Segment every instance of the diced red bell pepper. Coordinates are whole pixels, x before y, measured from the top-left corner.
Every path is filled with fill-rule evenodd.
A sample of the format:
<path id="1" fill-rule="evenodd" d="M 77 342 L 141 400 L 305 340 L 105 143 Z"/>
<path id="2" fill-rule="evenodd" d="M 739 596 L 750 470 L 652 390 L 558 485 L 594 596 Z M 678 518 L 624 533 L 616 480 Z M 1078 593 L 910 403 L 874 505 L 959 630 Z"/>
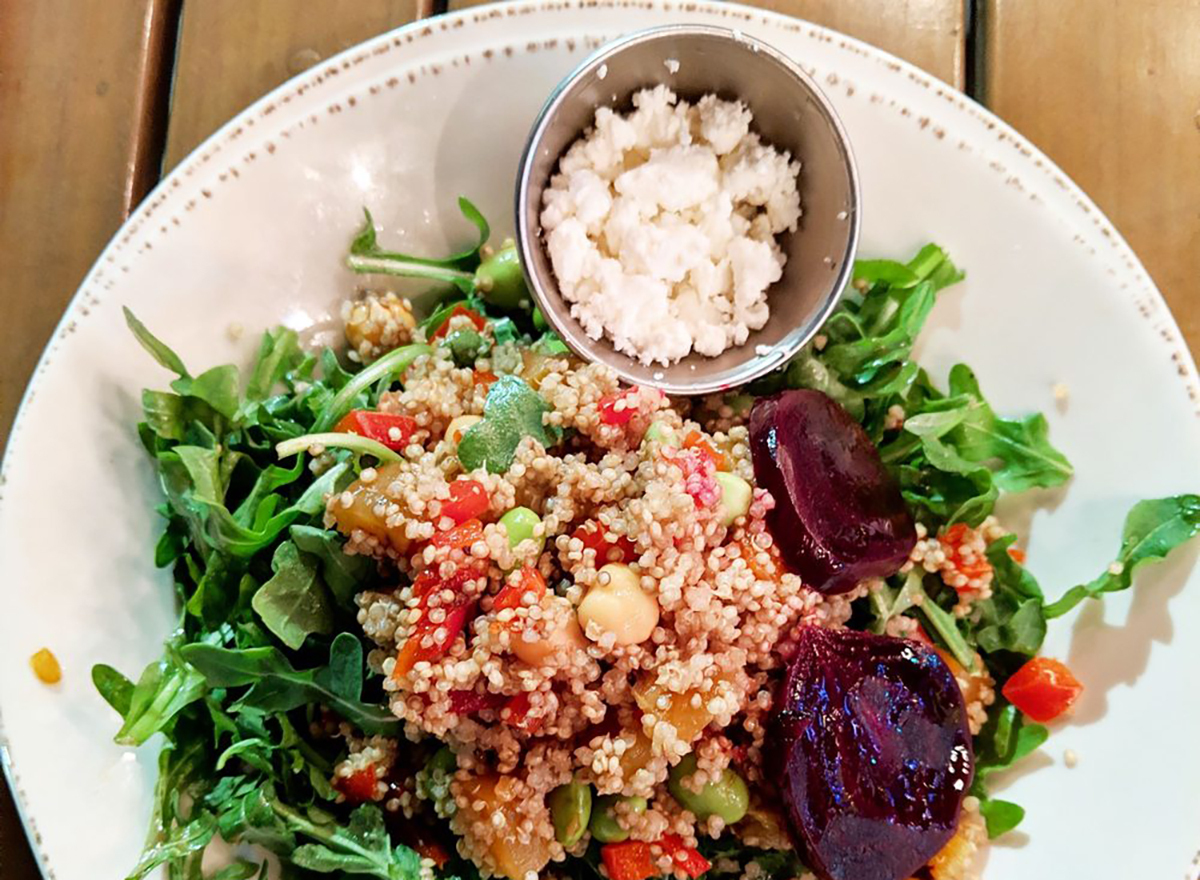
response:
<path id="1" fill-rule="evenodd" d="M 1022 548 L 1014 546 L 1010 546 L 1007 550 L 1008 555 L 1019 565 L 1025 565 L 1026 559 L 1026 553 Z"/>
<path id="2" fill-rule="evenodd" d="M 402 451 L 409 445 L 412 436 L 418 427 L 416 420 L 406 415 L 384 413 L 366 410 L 353 410 L 338 422 L 334 428 L 335 433 L 351 433 L 374 440 L 394 451 Z"/>
<path id="3" fill-rule="evenodd" d="M 522 691 L 509 699 L 501 710 L 501 720 L 505 723 L 514 728 L 532 733 L 537 731 L 545 720 L 541 717 L 530 719 L 529 714 L 532 705 L 529 693 Z"/>
<path id="4" fill-rule="evenodd" d="M 445 618 L 438 624 L 430 619 L 430 610 L 422 605 L 422 616 L 405 639 L 398 652 L 396 663 L 392 674 L 395 679 L 405 675 L 420 661 L 434 661 L 445 655 L 449 651 L 458 635 L 464 631 L 467 624 L 474 614 L 474 603 L 460 595 L 449 605 L 436 606 L 445 610 Z"/>
<path id="5" fill-rule="evenodd" d="M 435 866 L 440 869 L 450 860 L 450 856 L 445 849 L 438 842 L 430 840 L 423 840 L 416 843 L 413 848 L 422 858 L 427 858 L 434 862 Z"/>
<path id="6" fill-rule="evenodd" d="M 468 520 L 480 517 L 490 507 L 490 498 L 485 488 L 479 481 L 471 479 L 458 479 L 449 484 L 450 497 L 441 503 L 441 514 L 450 518 L 456 525 L 460 525 Z"/>
<path id="7" fill-rule="evenodd" d="M 636 547 L 628 537 L 621 536 L 612 541 L 606 528 L 599 522 L 591 520 L 576 528 L 571 536 L 582 541 L 585 549 L 595 550 L 597 567 L 611 562 L 626 563 L 636 558 Z"/>
<path id="8" fill-rule="evenodd" d="M 730 464 L 728 458 L 723 452 L 717 449 L 698 431 L 691 431 L 684 440 L 683 445 L 684 449 L 697 449 L 711 461 L 715 469 L 721 471 L 730 471 Z"/>
<path id="9" fill-rule="evenodd" d="M 498 377 L 493 372 L 487 371 L 473 370 L 473 384 L 482 385 L 488 387 L 495 382 L 498 381 Z"/>
<path id="10" fill-rule="evenodd" d="M 678 835 L 670 834 L 664 836 L 657 842 L 667 854 L 671 856 L 674 865 L 695 880 L 711 869 L 711 863 L 694 848 L 686 846 Z"/>
<path id="11" fill-rule="evenodd" d="M 455 306 L 450 313 L 429 338 L 434 339 L 445 337 L 450 331 L 450 323 L 452 319 L 461 316 L 468 316 L 477 331 L 482 332 L 486 325 L 486 320 L 478 313 L 460 304 Z"/>
<path id="12" fill-rule="evenodd" d="M 547 592 L 547 586 L 544 578 L 539 570 L 530 566 L 526 566 L 519 570 L 511 582 L 504 585 L 496 595 L 493 601 L 493 610 L 514 609 L 522 607 L 524 596 L 528 593 L 532 593 L 535 598 L 534 604 L 540 602 Z"/>
<path id="13" fill-rule="evenodd" d="M 437 548 L 446 548 L 457 549 L 467 552 L 473 544 L 483 539 L 483 524 L 478 518 L 471 518 L 466 520 L 449 530 L 437 533 L 428 543 Z"/>
<path id="14" fill-rule="evenodd" d="M 635 413 L 635 409 L 632 405 L 628 406 L 630 394 L 637 389 L 632 388 L 603 396 L 598 403 L 601 421 L 606 424 L 613 425 L 623 425 L 628 423 Z"/>
<path id="15" fill-rule="evenodd" d="M 964 561 L 961 551 L 961 546 L 974 531 L 963 523 L 956 523 L 938 537 L 939 542 L 952 560 L 957 571 L 964 575 L 969 579 L 982 578 L 990 574 L 993 570 L 991 565 L 983 554 L 975 556 L 969 561 Z"/>
<path id="16" fill-rule="evenodd" d="M 1033 721 L 1043 723 L 1054 720 L 1071 708 L 1083 690 L 1083 686 L 1065 665 L 1056 659 L 1045 657 L 1035 657 L 1027 662 L 1011 676 L 1002 688 L 1003 696 Z"/>
<path id="17" fill-rule="evenodd" d="M 601 857 L 610 880 L 643 880 L 658 875 L 659 871 L 655 865 L 650 842 L 628 840 L 623 842 L 606 844 L 601 847 Z"/>
<path id="18" fill-rule="evenodd" d="M 506 702 L 506 698 L 502 695 L 494 694 L 487 692 L 481 693 L 475 690 L 452 690 L 448 695 L 451 712 L 461 715 L 468 715 L 485 709 L 498 708 Z"/>
<path id="19" fill-rule="evenodd" d="M 370 764 L 346 777 L 336 776 L 333 781 L 333 788 L 343 795 L 346 801 L 351 804 L 361 804 L 374 800 L 377 787 L 377 780 L 374 764 Z"/>

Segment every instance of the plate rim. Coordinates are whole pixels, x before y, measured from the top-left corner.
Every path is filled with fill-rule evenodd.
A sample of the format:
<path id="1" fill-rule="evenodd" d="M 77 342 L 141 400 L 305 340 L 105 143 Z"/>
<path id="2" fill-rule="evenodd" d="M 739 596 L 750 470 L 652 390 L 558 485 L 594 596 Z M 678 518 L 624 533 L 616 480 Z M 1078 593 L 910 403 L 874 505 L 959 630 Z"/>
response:
<path id="1" fill-rule="evenodd" d="M 68 302 L 40 354 L 23 391 L 0 457 L 0 510 L 4 510 L 6 478 L 13 463 L 18 440 L 40 381 L 56 351 L 80 319 L 90 293 L 110 263 L 132 243 L 156 209 L 180 203 L 196 190 L 183 187 L 183 181 L 192 177 L 279 105 L 338 86 L 337 74 L 389 50 L 453 29 L 526 14 L 576 14 L 601 9 L 617 9 L 631 6 L 629 0 L 501 0 L 415 21 L 370 37 L 287 79 L 231 117 L 195 147 L 153 187 L 102 248 Z M 651 12 L 685 12 L 699 16 L 759 22 L 792 33 L 805 31 L 883 66 L 886 75 L 898 76 L 932 91 L 954 109 L 997 133 L 997 142 L 1015 150 L 1070 199 L 1072 206 L 1097 229 L 1137 286 L 1144 298 L 1134 300 L 1143 319 L 1156 324 L 1158 343 L 1168 348 L 1196 417 L 1200 419 L 1200 380 L 1195 359 L 1165 298 L 1141 261 L 1115 225 L 1078 184 L 1049 157 L 1007 122 L 954 86 L 886 50 L 807 19 L 724 0 L 638 0 L 638 9 Z M 49 880 L 56 876 L 27 803 L 5 731 L 3 706 L 0 706 L 0 763 L 25 834 L 40 872 Z M 993 161 L 993 170 L 1012 175 L 1007 168 Z M 1093 258 L 1100 258 L 1100 252 L 1085 243 Z M 205 199 L 211 195 L 206 187 L 199 187 Z"/>

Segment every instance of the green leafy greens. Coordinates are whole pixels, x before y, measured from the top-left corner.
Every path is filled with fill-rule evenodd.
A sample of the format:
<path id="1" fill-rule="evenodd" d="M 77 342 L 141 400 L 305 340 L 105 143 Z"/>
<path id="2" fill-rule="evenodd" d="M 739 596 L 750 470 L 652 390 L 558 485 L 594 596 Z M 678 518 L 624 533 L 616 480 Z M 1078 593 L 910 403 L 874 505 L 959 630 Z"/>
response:
<path id="1" fill-rule="evenodd" d="M 355 620 L 355 594 L 379 585 L 373 560 L 344 553 L 342 537 L 324 527 L 325 500 L 355 479 L 361 456 L 392 463 L 402 457 L 376 441 L 334 429 L 352 409 L 371 409 L 417 359 L 441 347 L 462 368 L 512 342 L 547 356 L 569 352 L 530 301 L 511 242 L 490 250 L 488 222 L 468 200 L 458 206 L 476 232 L 474 243 L 438 260 L 388 250 L 380 246 L 370 212 L 350 247 L 346 262 L 354 272 L 410 276 L 449 285 L 453 296 L 419 325 L 429 344 L 406 344 L 364 367 L 344 368 L 333 351 L 305 352 L 295 332 L 281 327 L 265 333 L 246 379 L 230 364 L 192 375 L 179 355 L 126 310 L 128 328 L 156 362 L 173 375 L 168 390 L 144 390 L 138 436 L 153 462 L 162 491 L 163 533 L 154 551 L 155 564 L 169 573 L 180 605 L 179 623 L 162 652 L 134 681 L 106 664 L 92 668 L 93 685 L 122 719 L 115 740 L 131 747 L 161 733 L 164 744 L 147 847 L 128 880 L 165 868 L 170 880 L 238 880 L 265 875 L 266 866 L 242 858 L 212 874 L 201 869 L 204 850 L 216 838 L 260 846 L 280 858 L 286 877 L 305 880 L 321 875 L 416 880 L 423 875 L 418 853 L 393 839 L 377 805 L 345 806 L 330 781 L 341 747 L 314 732 L 335 718 L 364 733 L 400 737 L 401 725 L 384 703 L 383 683 L 369 671 Z M 865 260 L 855 266 L 855 282 L 816 338 L 782 369 L 752 384 L 753 395 L 800 387 L 823 391 L 844 406 L 871 437 L 918 520 L 935 536 L 954 525 L 979 526 L 1003 493 L 1061 486 L 1072 476 L 1071 465 L 1051 443 L 1043 415 L 1007 418 L 995 413 L 970 367 L 954 365 L 942 389 L 911 357 L 919 335 L 942 292 L 964 276 L 943 250 L 930 243 L 907 262 Z M 1047 604 L 1038 582 L 1013 556 L 1015 535 L 1003 536 L 986 547 L 992 591 L 962 616 L 955 590 L 920 568 L 896 576 L 856 603 L 851 623 L 884 634 L 899 616 L 912 617 L 964 669 L 1000 682 L 1041 648 L 1049 621 L 1088 599 L 1130 587 L 1134 572 L 1200 533 L 1200 495 L 1140 501 L 1129 511 L 1118 556 L 1104 573 Z M 488 390 L 483 419 L 466 430 L 456 450 L 464 469 L 505 473 L 525 436 L 551 449 L 565 434 L 544 418 L 551 408 L 527 382 L 492 365 L 500 374 Z M 1043 743 L 1049 732 L 1000 699 L 975 739 L 976 773 L 972 789 L 992 838 L 1015 828 L 1025 814 L 1019 805 L 989 795 L 993 775 L 1014 766 Z M 760 875 L 780 880 L 806 873 L 796 851 L 753 849 L 729 833 L 700 843 L 715 873 L 744 874 L 752 861 Z M 453 759 L 444 748 L 415 777 L 418 790 L 447 792 Z M 599 846 L 562 865 L 565 877 L 601 878 Z M 452 865 L 440 876 L 475 880 L 470 864 Z M 744 412 L 754 399 L 743 392 L 725 401 Z M 465 309 L 475 328 L 445 322 Z M 319 444 L 326 453 L 311 463 L 305 453 Z"/>

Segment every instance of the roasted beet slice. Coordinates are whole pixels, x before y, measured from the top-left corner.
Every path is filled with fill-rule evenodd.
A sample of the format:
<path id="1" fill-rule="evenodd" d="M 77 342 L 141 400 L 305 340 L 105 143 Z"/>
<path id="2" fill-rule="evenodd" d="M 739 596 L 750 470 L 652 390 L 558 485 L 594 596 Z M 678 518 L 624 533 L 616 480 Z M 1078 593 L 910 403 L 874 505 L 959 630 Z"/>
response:
<path id="1" fill-rule="evenodd" d="M 916 642 L 847 630 L 833 630 L 810 626 L 803 628 L 777 704 L 774 736 L 768 739 L 769 759 L 781 779 L 793 836 L 807 856 L 806 862 L 824 880 L 906 880 L 949 842 L 956 828 L 961 803 L 973 780 L 974 760 L 962 693 L 949 669 L 935 651 Z"/>
<path id="2" fill-rule="evenodd" d="M 819 390 L 792 390 L 756 402 L 750 416 L 751 447 L 757 484 L 771 492 L 777 505 L 768 516 L 768 525 L 786 564 L 810 586 L 828 595 L 849 591 L 863 578 L 891 576 L 906 560 L 916 541 L 915 525 L 897 485 L 884 466 L 875 447 L 858 423 L 837 403 Z"/>

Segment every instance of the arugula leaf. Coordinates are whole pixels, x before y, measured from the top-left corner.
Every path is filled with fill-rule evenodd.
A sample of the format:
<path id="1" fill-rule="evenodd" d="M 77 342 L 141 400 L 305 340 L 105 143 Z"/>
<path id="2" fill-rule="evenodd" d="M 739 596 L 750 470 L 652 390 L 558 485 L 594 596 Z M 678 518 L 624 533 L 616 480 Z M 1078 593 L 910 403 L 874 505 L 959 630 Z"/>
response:
<path id="1" fill-rule="evenodd" d="M 961 422 L 946 434 L 948 440 L 967 461 L 991 464 L 996 485 L 1003 491 L 1017 492 L 1034 487 L 1051 487 L 1062 484 L 1072 475 L 1073 469 L 1065 457 L 1048 442 L 1048 423 L 1043 415 L 1036 414 L 1020 420 L 1010 420 L 997 417 L 982 396 L 978 383 L 971 369 L 960 363 L 951 370 L 949 380 L 950 400 L 964 399 Z"/>
<path id="2" fill-rule="evenodd" d="M 1090 583 L 1073 587 L 1061 598 L 1043 609 L 1047 619 L 1052 619 L 1065 614 L 1086 598 L 1100 598 L 1103 594 L 1129 589 L 1134 573 L 1143 565 L 1163 560 L 1171 551 L 1200 533 L 1200 495 L 1180 495 L 1172 497 L 1140 501 L 1129 511 L 1124 524 L 1121 548 L 1114 563 Z"/>
<path id="3" fill-rule="evenodd" d="M 376 806 L 364 804 L 354 809 L 346 826 L 331 822 L 319 824 L 297 814 L 291 814 L 287 818 L 317 843 L 300 845 L 292 854 L 292 860 L 297 866 L 321 873 L 344 873 L 369 875 L 386 880 L 415 880 L 420 874 L 420 858 L 415 851 L 404 845 L 392 846 L 380 809 Z"/>
<path id="4" fill-rule="evenodd" d="M 312 703 L 324 704 L 368 733 L 396 735 L 400 730 L 400 723 L 386 707 L 361 703 L 355 693 L 355 679 L 347 676 L 348 663 L 344 655 L 336 665 L 339 677 L 335 680 L 329 666 L 297 671 L 282 652 L 272 647 L 229 649 L 207 644 L 194 643 L 181 648 L 182 656 L 199 671 L 210 687 L 232 688 L 251 685 L 250 690 L 243 694 L 235 705 L 271 712 L 285 712 Z M 340 636 L 334 643 L 339 653 L 347 651 L 348 643 Z M 357 666 L 358 683 L 357 693 L 361 693 L 362 661 Z M 356 641 L 352 635 L 342 634 Z"/>
<path id="5" fill-rule="evenodd" d="M 178 633 L 168 645 L 167 650 L 161 659 L 148 665 L 130 692 L 118 681 L 109 693 L 123 705 L 127 694 L 129 702 L 123 715 L 124 722 L 114 739 L 120 745 L 141 745 L 155 733 L 166 730 L 176 715 L 186 707 L 202 697 L 206 689 L 203 677 L 179 656 L 177 646 L 181 637 Z M 116 681 L 105 672 L 100 672 L 101 677 L 111 682 Z"/>
<path id="6" fill-rule="evenodd" d="M 1040 649 L 1046 635 L 1046 619 L 1043 609 L 1043 594 L 1037 582 L 1029 572 L 1012 558 L 1008 551 L 1016 540 L 1016 535 L 1008 535 L 988 545 L 986 556 L 993 569 L 992 596 L 975 604 L 976 613 L 972 627 L 975 640 L 981 650 L 988 653 L 1006 650 L 1029 657 L 1034 656 Z"/>
<path id="7" fill-rule="evenodd" d="M 1040 747 L 1048 739 L 1049 731 L 1043 726 L 1029 721 L 1012 704 L 1002 703 L 992 708 L 987 722 L 975 739 L 976 762 L 975 777 L 971 791 L 980 801 L 980 809 L 987 825 L 989 837 L 994 838 L 1015 828 L 1024 817 L 1025 810 L 1012 802 L 989 798 L 986 783 L 991 774 L 1009 768 Z"/>
<path id="8" fill-rule="evenodd" d="M 371 558 L 363 555 L 349 555 L 344 550 L 344 541 L 336 532 L 306 525 L 293 525 L 290 529 L 290 538 L 300 550 L 316 557 L 320 560 L 323 579 L 339 604 L 345 606 L 352 605 L 355 594 L 361 590 L 364 583 L 375 569 L 375 565 Z"/>
<path id="9" fill-rule="evenodd" d="M 143 348 L 163 367 L 185 378 L 190 376 L 180 357 L 168 346 L 151 333 L 133 313 L 128 307 L 122 307 L 127 325 Z"/>
<path id="10" fill-rule="evenodd" d="M 209 369 L 195 378 L 185 376 L 175 379 L 171 384 L 172 389 L 181 395 L 203 401 L 227 419 L 233 419 L 237 414 L 239 402 L 239 388 L 240 378 L 237 368 L 232 365 L 224 365 Z"/>
<path id="11" fill-rule="evenodd" d="M 410 261 L 431 266 L 441 266 L 459 268 L 474 268 L 480 258 L 480 252 L 490 235 L 490 227 L 486 219 L 470 200 L 459 196 L 458 206 L 463 215 L 476 229 L 478 234 L 476 244 L 443 259 L 427 259 L 381 249 L 378 245 L 373 219 L 369 211 L 364 208 L 364 226 L 353 240 L 350 249 L 351 255 Z"/>
<path id="12" fill-rule="evenodd" d="M 543 423 L 543 415 L 551 410 L 550 405 L 522 379 L 511 375 L 504 375 L 491 385 L 485 405 L 483 419 L 472 426 L 464 433 L 457 450 L 458 457 L 465 470 L 471 471 L 484 466 L 490 473 L 505 473 L 511 466 L 517 447 L 525 436 L 531 436 L 548 449 L 556 444 L 562 435 L 561 428 Z"/>
<path id="13" fill-rule="evenodd" d="M 917 607 L 947 649 L 964 669 L 973 671 L 977 666 L 975 652 L 962 633 L 954 616 L 943 608 L 925 591 L 923 583 L 924 573 L 922 569 L 916 568 L 907 575 L 904 589 L 910 602 Z"/>
<path id="14" fill-rule="evenodd" d="M 288 371 L 296 367 L 302 359 L 298 335 L 295 331 L 284 327 L 279 327 L 264 333 L 255 365 L 246 389 L 246 396 L 249 401 L 262 401 L 268 397 L 273 387 L 283 380 Z"/>
<path id="15" fill-rule="evenodd" d="M 1024 808 L 1013 802 L 984 796 L 979 798 L 979 806 L 980 812 L 985 821 L 987 831 L 989 839 L 995 839 L 1017 827 L 1025 816 Z"/>
<path id="16" fill-rule="evenodd" d="M 479 238 L 475 245 L 444 259 L 431 259 L 385 250 L 378 245 L 373 219 L 364 208 L 365 220 L 364 226 L 352 241 L 346 263 L 349 268 L 360 274 L 387 274 L 408 277 L 419 277 L 451 283 L 464 293 L 470 294 L 475 290 L 476 278 L 473 270 L 479 266 L 480 252 L 490 233 L 487 221 L 469 200 L 460 197 L 458 205 L 463 214 L 478 230 Z"/>
<path id="17" fill-rule="evenodd" d="M 124 675 L 112 667 L 105 664 L 97 664 L 93 666 L 91 675 L 93 683 L 102 698 L 123 717 L 129 713 L 134 688 L 134 684 Z"/>
<path id="18" fill-rule="evenodd" d="M 251 605 L 266 627 L 290 648 L 297 651 L 311 634 L 331 634 L 334 625 L 333 616 L 324 586 L 318 574 L 316 560 L 300 552 L 295 543 L 286 540 L 276 548 L 271 564 L 274 575 L 255 592 Z"/>
<path id="19" fill-rule="evenodd" d="M 314 434 L 328 431 L 354 407 L 355 400 L 368 389 L 380 382 L 402 374 L 418 358 L 432 353 L 433 349 L 426 345 L 415 344 L 398 348 L 381 357 L 350 379 L 334 396 L 322 410 L 312 427 Z"/>

